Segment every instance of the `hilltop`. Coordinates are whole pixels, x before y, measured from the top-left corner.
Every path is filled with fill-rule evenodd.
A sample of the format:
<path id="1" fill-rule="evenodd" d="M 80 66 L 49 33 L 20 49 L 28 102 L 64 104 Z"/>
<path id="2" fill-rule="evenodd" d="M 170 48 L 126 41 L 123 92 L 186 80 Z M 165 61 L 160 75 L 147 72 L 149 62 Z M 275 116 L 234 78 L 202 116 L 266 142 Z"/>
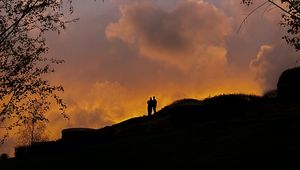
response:
<path id="1" fill-rule="evenodd" d="M 262 97 L 253 95 L 234 94 L 230 95 L 221 95 L 203 100 L 189 99 L 179 100 L 163 108 L 151 117 L 144 116 L 134 118 L 109 126 L 99 129 L 64 129 L 60 140 L 42 143 L 36 143 L 29 147 L 21 147 L 16 150 L 17 157 L 1 162 L 1 170 L 10 168 L 15 169 L 38 169 L 42 167 L 51 169 L 63 167 L 78 169 L 96 167 L 107 169 L 114 169 L 118 168 L 127 169 L 201 169 L 230 169 L 234 168 L 245 169 L 261 169 L 282 166 L 287 168 L 287 163 L 291 163 L 296 159 L 300 149 L 300 106 L 297 100 L 283 100 L 267 96 Z"/>

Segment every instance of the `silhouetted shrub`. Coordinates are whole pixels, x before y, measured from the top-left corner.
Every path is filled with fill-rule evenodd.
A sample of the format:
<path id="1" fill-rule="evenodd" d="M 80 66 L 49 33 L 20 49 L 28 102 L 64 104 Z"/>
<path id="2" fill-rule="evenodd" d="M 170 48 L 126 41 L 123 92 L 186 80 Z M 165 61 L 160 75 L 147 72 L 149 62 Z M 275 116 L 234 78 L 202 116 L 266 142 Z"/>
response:
<path id="1" fill-rule="evenodd" d="M 201 101 L 194 99 L 184 99 L 178 100 L 174 102 L 170 105 L 165 107 L 157 113 L 165 115 L 167 121 L 169 121 L 174 126 L 180 126 L 193 123 L 198 123 L 211 121 L 222 120 L 227 120 L 244 117 L 254 112 L 255 108 L 259 107 L 261 105 L 262 101 L 260 96 L 253 95 L 239 94 L 225 94 L 217 96 L 208 98 Z"/>
<path id="2" fill-rule="evenodd" d="M 173 107 L 175 106 L 184 105 L 200 105 L 201 103 L 202 102 L 196 99 L 186 98 L 188 99 L 183 99 L 177 100 L 170 105 L 170 106 L 174 106 Z"/>
<path id="3" fill-rule="evenodd" d="M 278 81 L 277 88 L 278 96 L 279 98 L 288 99 L 298 99 L 300 95 L 300 67 L 296 67 L 298 68 L 289 69 L 283 72 L 280 77 Z"/>
<path id="4" fill-rule="evenodd" d="M 4 153 L 2 155 L 1 153 L 0 160 L 5 160 L 9 158 L 8 154 Z"/>
<path id="5" fill-rule="evenodd" d="M 37 155 L 40 155 L 48 153 L 55 152 L 57 148 L 58 149 L 59 149 L 56 141 L 47 141 L 43 142 L 35 142 L 30 145 L 26 146 L 19 146 L 15 148 L 15 156 L 19 158 L 21 157 L 25 157 Z"/>
<path id="6" fill-rule="evenodd" d="M 272 99 L 277 98 L 278 94 L 277 95 L 277 90 L 275 89 L 271 90 L 270 90 L 264 93 L 263 96 L 265 98 Z"/>

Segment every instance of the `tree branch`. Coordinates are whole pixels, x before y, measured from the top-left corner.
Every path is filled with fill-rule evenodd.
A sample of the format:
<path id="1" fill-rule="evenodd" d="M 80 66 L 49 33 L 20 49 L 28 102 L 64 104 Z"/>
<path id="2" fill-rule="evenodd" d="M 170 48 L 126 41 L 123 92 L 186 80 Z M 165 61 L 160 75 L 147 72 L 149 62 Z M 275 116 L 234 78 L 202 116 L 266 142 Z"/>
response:
<path id="1" fill-rule="evenodd" d="M 281 10 L 287 14 L 300 20 L 300 17 L 297 16 L 291 13 L 276 3 L 272 0 L 268 0 L 268 2 L 269 2 Z"/>
<path id="2" fill-rule="evenodd" d="M 20 18 L 9 27 L 0 34 L 0 44 L 2 44 L 9 35 L 12 34 L 13 31 L 17 28 L 19 24 L 25 16 L 27 16 L 35 6 L 38 2 L 38 0 L 34 2 L 32 6 L 31 5 L 32 1 L 29 1 L 27 6 Z"/>
<path id="3" fill-rule="evenodd" d="M 259 9 L 264 6 L 269 2 L 267 1 L 265 1 L 265 2 L 261 4 L 251 11 L 243 20 L 239 27 L 238 31 L 239 33 L 242 27 L 245 23 L 248 18 L 255 12 Z"/>

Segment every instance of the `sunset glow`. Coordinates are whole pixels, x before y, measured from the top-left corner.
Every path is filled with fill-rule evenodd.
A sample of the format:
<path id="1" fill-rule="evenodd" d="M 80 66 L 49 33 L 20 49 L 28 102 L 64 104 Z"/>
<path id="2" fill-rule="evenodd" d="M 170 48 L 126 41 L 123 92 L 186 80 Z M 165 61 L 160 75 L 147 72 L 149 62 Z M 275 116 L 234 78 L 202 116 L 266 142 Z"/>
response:
<path id="1" fill-rule="evenodd" d="M 146 103 L 149 97 L 156 96 L 159 109 L 179 99 L 190 98 L 202 99 L 221 94 L 242 93 L 260 95 L 276 87 L 278 77 L 284 69 L 295 66 L 296 56 L 294 50 L 287 46 L 280 38 L 284 31 L 278 26 L 279 16 L 272 12 L 265 14 L 261 10 L 251 17 L 238 33 L 238 29 L 243 19 L 250 9 L 243 8 L 238 0 L 168 0 L 164 1 L 154 0 L 129 0 L 91 1 L 84 1 L 76 0 L 74 4 L 74 18 L 79 17 L 79 21 L 69 25 L 66 30 L 59 35 L 55 33 L 48 33 L 49 56 L 64 59 L 65 63 L 56 67 L 56 72 L 49 77 L 51 81 L 64 86 L 65 91 L 62 95 L 68 106 L 68 113 L 71 120 L 64 120 L 52 111 L 48 114 L 50 119 L 49 130 L 52 139 L 60 138 L 62 128 L 81 127 L 100 128 L 133 117 L 147 115 Z M 14 142 L 11 138 L 2 152 L 11 152 Z"/>

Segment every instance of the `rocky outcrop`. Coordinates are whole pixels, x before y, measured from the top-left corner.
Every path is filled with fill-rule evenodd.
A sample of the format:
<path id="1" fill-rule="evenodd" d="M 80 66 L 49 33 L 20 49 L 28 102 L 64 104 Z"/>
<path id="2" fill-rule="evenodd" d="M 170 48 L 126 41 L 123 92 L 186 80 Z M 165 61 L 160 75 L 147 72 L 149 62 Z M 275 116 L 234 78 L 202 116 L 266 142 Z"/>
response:
<path id="1" fill-rule="evenodd" d="M 278 81 L 277 88 L 278 97 L 282 99 L 300 99 L 300 67 L 298 67 L 296 68 L 288 69 L 282 73 Z"/>

